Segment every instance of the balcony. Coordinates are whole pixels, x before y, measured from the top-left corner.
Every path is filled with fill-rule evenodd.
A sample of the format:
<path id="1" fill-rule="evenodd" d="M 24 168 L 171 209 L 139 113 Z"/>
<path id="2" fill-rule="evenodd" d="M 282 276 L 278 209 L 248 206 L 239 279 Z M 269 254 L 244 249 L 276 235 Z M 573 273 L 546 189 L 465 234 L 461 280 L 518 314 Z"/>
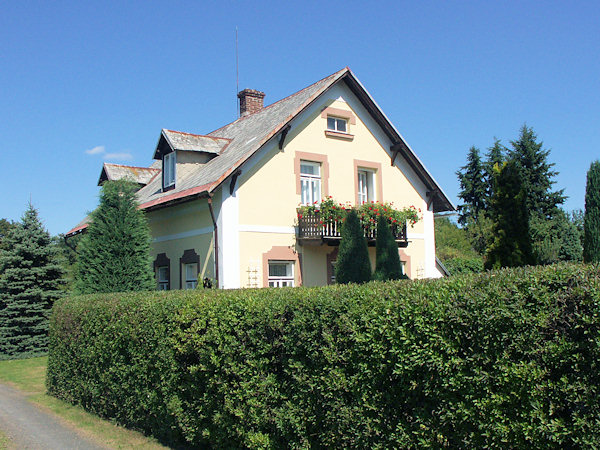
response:
<path id="1" fill-rule="evenodd" d="M 341 222 L 335 221 L 323 222 L 317 210 L 316 215 L 302 215 L 302 217 L 298 217 L 298 236 L 297 234 L 298 243 L 302 245 L 315 245 L 326 244 L 332 246 L 338 246 L 341 239 Z M 392 226 L 392 233 L 399 247 L 407 247 L 408 243 L 407 238 L 407 227 L 405 222 L 402 226 Z M 376 236 L 376 230 L 365 225 L 364 231 L 368 246 L 375 246 Z"/>

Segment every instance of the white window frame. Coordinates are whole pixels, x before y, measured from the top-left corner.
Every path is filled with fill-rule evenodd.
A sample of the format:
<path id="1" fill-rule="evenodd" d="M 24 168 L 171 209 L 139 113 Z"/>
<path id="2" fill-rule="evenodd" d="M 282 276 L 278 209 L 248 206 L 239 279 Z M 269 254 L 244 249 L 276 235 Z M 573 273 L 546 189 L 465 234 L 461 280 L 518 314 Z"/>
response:
<path id="1" fill-rule="evenodd" d="M 173 152 L 168 153 L 163 156 L 163 188 L 167 188 L 175 185 L 176 173 L 176 154 L 173 150 Z"/>
<path id="2" fill-rule="evenodd" d="M 268 287 L 294 287 L 294 261 L 268 260 Z M 286 275 L 271 275 L 271 265 L 283 265 L 286 264 Z"/>
<path id="3" fill-rule="evenodd" d="M 158 267 L 157 268 L 157 276 L 158 290 L 168 290 L 169 288 L 169 266 L 160 266 Z"/>
<path id="4" fill-rule="evenodd" d="M 327 129 L 331 131 L 348 134 L 349 132 L 348 126 L 349 122 L 347 118 L 338 117 L 332 116 L 327 116 Z M 343 127 L 339 126 L 343 123 Z"/>
<path id="5" fill-rule="evenodd" d="M 183 289 L 196 289 L 198 282 L 198 263 L 194 262 L 195 263 L 184 263 L 183 265 L 184 285 Z M 192 276 L 188 273 L 188 269 L 192 270 Z"/>
<path id="6" fill-rule="evenodd" d="M 306 205 L 310 205 L 316 203 L 320 203 L 321 199 L 321 164 L 322 163 L 302 160 L 300 162 L 300 174 L 301 196 L 301 204 Z M 305 173 L 302 172 L 303 166 L 308 166 L 316 169 L 313 174 Z"/>
<path id="7" fill-rule="evenodd" d="M 376 196 L 375 187 L 375 182 L 376 172 L 369 169 L 360 168 L 357 170 L 358 184 L 358 205 L 377 200 Z"/>

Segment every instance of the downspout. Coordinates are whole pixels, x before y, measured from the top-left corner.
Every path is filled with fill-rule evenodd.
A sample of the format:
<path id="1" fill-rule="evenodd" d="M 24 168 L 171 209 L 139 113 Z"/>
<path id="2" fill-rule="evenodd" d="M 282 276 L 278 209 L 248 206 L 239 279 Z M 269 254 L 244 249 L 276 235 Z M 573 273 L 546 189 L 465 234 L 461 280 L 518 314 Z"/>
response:
<path id="1" fill-rule="evenodd" d="M 217 222 L 216 222 L 212 205 L 212 200 L 213 194 L 210 192 L 207 200 L 210 213 L 213 224 L 214 234 L 214 246 L 215 274 L 217 289 L 220 285 L 219 280 L 219 258 L 218 235 L 218 231 Z"/>

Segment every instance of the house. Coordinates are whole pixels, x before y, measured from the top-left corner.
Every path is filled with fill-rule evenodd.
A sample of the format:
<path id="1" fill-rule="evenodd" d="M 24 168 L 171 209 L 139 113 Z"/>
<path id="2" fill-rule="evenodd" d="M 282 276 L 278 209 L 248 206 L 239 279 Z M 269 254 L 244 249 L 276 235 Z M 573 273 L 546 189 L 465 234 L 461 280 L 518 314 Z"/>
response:
<path id="1" fill-rule="evenodd" d="M 248 89 L 239 92 L 240 117 L 233 122 L 205 135 L 162 129 L 154 153 L 154 163 L 148 168 L 104 164 L 99 182 L 127 177 L 139 183 L 138 199 L 148 218 L 153 239 L 153 257 L 158 289 L 192 288 L 206 278 L 215 280 L 221 288 L 314 285 L 331 284 L 339 240 L 339 231 L 299 216 L 297 210 L 300 204 L 312 204 L 330 196 L 339 201 L 355 204 L 366 202 L 393 202 L 395 207 L 413 207 L 421 211 L 421 219 L 412 227 L 400 227 L 398 234 L 399 252 L 405 272 L 411 278 L 441 277 L 442 273 L 435 254 L 434 213 L 454 210 L 452 203 L 350 69 L 345 68 L 269 106 L 264 106 L 264 92 Z M 72 236 L 85 230 L 85 221 L 66 234 Z M 369 247 L 374 267 L 375 248 Z"/>

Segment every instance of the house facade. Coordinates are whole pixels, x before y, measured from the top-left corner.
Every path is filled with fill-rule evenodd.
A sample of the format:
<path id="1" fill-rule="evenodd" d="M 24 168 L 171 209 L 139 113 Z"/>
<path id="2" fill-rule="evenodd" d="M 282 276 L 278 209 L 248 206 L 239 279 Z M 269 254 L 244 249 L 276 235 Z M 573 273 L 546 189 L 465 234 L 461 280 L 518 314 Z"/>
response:
<path id="1" fill-rule="evenodd" d="M 408 225 L 398 238 L 399 252 L 406 275 L 413 279 L 443 276 L 435 255 L 434 213 L 455 210 L 451 202 L 351 71 L 346 68 L 280 101 L 265 107 L 262 92 L 247 89 L 239 93 L 241 118 L 207 135 L 162 130 L 154 154 L 155 163 L 148 169 L 105 164 L 99 181 L 128 177 L 139 182 L 138 199 L 148 218 L 153 240 L 153 257 L 158 289 L 193 288 L 207 279 L 223 288 L 230 288 L 325 285 L 334 281 L 334 268 L 339 241 L 339 230 L 326 230 L 322 224 L 308 223 L 297 213 L 301 204 L 313 204 L 329 197 L 350 205 L 374 202 L 393 203 L 395 208 L 414 207 L 421 219 L 413 226 Z M 66 234 L 71 236 L 85 230 L 85 221 Z M 369 252 L 375 267 L 375 248 L 371 245 Z"/>

